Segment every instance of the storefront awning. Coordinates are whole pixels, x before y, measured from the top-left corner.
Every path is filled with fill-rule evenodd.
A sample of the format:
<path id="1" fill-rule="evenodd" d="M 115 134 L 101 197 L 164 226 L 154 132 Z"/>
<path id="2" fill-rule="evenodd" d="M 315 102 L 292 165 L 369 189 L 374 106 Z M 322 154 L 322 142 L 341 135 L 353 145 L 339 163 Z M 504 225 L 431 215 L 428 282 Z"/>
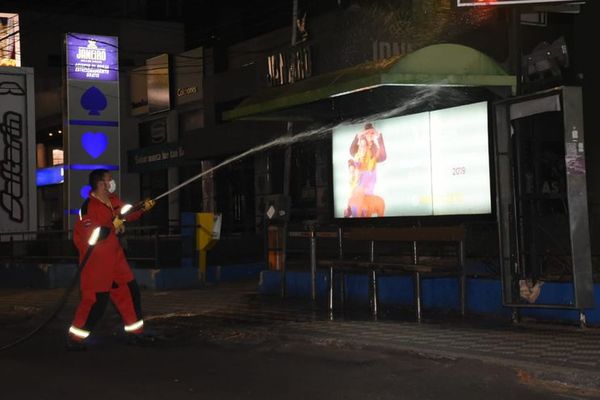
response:
<path id="1" fill-rule="evenodd" d="M 224 120 L 260 120 L 311 119 L 309 114 L 324 115 L 328 113 L 336 100 L 360 92 L 382 92 L 384 97 L 389 97 L 391 88 L 398 88 L 394 91 L 404 95 L 410 95 L 410 89 L 421 87 L 435 87 L 508 88 L 514 93 L 516 86 L 516 77 L 507 74 L 499 64 L 482 52 L 466 46 L 454 44 L 439 44 L 426 47 L 407 55 L 364 64 L 307 79 L 284 87 L 270 88 L 245 100 L 234 109 L 224 113 Z M 302 109 L 300 113 L 284 112 L 293 108 Z M 314 106 L 306 108 L 310 103 Z"/>

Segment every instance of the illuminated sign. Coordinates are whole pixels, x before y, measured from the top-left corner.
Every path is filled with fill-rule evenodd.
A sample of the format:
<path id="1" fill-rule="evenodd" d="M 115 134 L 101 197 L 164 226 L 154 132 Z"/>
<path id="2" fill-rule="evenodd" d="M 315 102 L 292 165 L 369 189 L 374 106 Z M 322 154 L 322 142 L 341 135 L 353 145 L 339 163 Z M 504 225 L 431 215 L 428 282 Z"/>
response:
<path id="1" fill-rule="evenodd" d="M 267 78 L 268 82 L 271 86 L 280 86 L 293 83 L 307 78 L 312 75 L 312 64 L 310 46 L 302 44 L 267 57 L 267 64 L 268 74 Z"/>
<path id="2" fill-rule="evenodd" d="M 67 114 L 65 118 L 67 124 L 65 150 L 65 154 L 69 164 L 65 169 L 65 189 L 67 200 L 67 213 L 79 209 L 81 202 L 89 193 L 88 179 L 89 171 L 102 168 L 114 171 L 113 177 L 118 184 L 120 177 L 120 125 L 119 120 L 120 112 L 118 58 L 118 38 L 84 33 L 67 33 L 65 41 L 67 60 Z M 76 218 L 67 218 L 67 228 L 72 227 Z"/>
<path id="3" fill-rule="evenodd" d="M 44 186 L 56 184 L 60 184 L 64 182 L 64 166 L 55 166 L 53 167 L 37 169 L 36 174 L 36 184 L 39 188 L 39 186 Z"/>
<path id="4" fill-rule="evenodd" d="M 138 172 L 159 169 L 181 165 L 183 164 L 183 158 L 185 154 L 183 146 L 176 143 L 167 143 L 162 145 L 146 147 L 131 151 L 128 152 L 129 160 L 129 170 L 133 172 Z"/>
<path id="5" fill-rule="evenodd" d="M 18 14 L 6 13 L 0 13 L 0 66 L 14 66 L 21 67 L 19 23 L 19 18 Z"/>
<path id="6" fill-rule="evenodd" d="M 97 169 L 105 169 L 111 171 L 115 171 L 119 170 L 119 166 L 117 165 L 105 164 L 71 164 L 69 168 L 70 170 L 79 171 L 89 171 Z"/>
<path id="7" fill-rule="evenodd" d="M 334 214 L 336 218 L 353 218 L 489 214 L 491 210 L 488 137 L 488 107 L 486 101 L 474 104 L 345 126 L 334 129 L 333 142 Z"/>
<path id="8" fill-rule="evenodd" d="M 44 186 L 64 183 L 65 170 L 86 171 L 91 171 L 97 169 L 105 169 L 111 171 L 115 171 L 120 168 L 116 165 L 94 164 L 74 164 L 70 166 L 66 165 L 61 165 L 45 168 L 40 168 L 36 170 L 36 186 Z"/>
<path id="9" fill-rule="evenodd" d="M 583 1 L 573 2 L 575 1 L 561 0 L 457 0 L 457 6 L 460 7 L 477 6 L 500 5 L 508 5 L 531 4 L 557 3 L 583 3 Z"/>
<path id="10" fill-rule="evenodd" d="M 193 94 L 197 93 L 198 89 L 196 86 L 192 86 L 190 87 L 182 88 L 178 88 L 177 91 L 177 96 L 179 97 Z"/>
<path id="11" fill-rule="evenodd" d="M 67 50 L 68 78 L 74 80 L 87 80 L 116 81 L 118 78 L 118 43 L 116 37 L 112 37 L 83 34 L 71 34 L 67 34 Z"/>

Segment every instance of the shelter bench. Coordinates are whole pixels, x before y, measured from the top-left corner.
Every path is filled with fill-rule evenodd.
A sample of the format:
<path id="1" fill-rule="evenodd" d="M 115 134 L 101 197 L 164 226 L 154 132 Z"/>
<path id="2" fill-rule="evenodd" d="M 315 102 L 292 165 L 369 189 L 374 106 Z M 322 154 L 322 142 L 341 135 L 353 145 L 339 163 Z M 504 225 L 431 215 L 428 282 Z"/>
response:
<path id="1" fill-rule="evenodd" d="M 422 299 L 421 280 L 423 276 L 457 276 L 459 280 L 459 293 L 461 314 L 465 315 L 466 287 L 466 277 L 464 261 L 464 250 L 465 230 L 463 226 L 444 227 L 385 228 L 348 229 L 340 233 L 340 257 L 336 259 L 322 259 L 317 261 L 318 265 L 329 269 L 329 295 L 328 304 L 330 312 L 333 313 L 334 303 L 334 278 L 336 273 L 341 274 L 341 288 L 342 309 L 345 297 L 344 274 L 350 272 L 367 272 L 369 277 L 369 298 L 372 315 L 376 318 L 378 313 L 378 297 L 377 278 L 378 274 L 401 274 L 412 275 L 414 279 L 414 297 L 417 321 L 420 321 L 422 316 Z M 446 265 L 427 264 L 419 262 L 419 245 L 423 242 L 447 242 L 454 243 L 456 262 Z M 402 242 L 411 244 L 411 262 L 407 262 L 400 257 L 392 256 L 382 256 L 376 257 L 375 247 L 378 242 Z M 362 260 L 345 258 L 343 250 L 354 242 L 366 242 L 370 244 L 369 260 Z"/>

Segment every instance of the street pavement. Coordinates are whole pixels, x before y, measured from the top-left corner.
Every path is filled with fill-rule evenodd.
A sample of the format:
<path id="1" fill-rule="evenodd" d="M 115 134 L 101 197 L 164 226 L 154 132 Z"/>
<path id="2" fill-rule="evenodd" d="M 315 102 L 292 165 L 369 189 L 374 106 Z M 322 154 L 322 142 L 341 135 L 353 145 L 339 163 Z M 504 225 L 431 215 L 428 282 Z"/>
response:
<path id="1" fill-rule="evenodd" d="M 600 330 L 528 323 L 515 326 L 507 322 L 476 319 L 463 320 L 441 315 L 432 315 L 423 324 L 411 321 L 408 314 L 395 314 L 375 322 L 360 314 L 333 319 L 322 307 L 314 307 L 306 300 L 272 298 L 257 295 L 255 283 L 221 285 L 192 290 L 142 291 L 147 330 L 156 340 L 153 345 L 144 347 L 127 345 L 115 310 L 109 307 L 86 352 L 74 353 L 64 351 L 65 332 L 77 301 L 77 294 L 71 295 L 66 306 L 48 325 L 26 342 L 0 353 L 0 381 L 9 399 L 56 398 L 217 398 L 236 399 L 253 398 L 402 399 L 503 399 L 508 398 L 531 399 L 600 398 Z M 44 322 L 64 292 L 57 290 L 0 290 L 0 346 L 15 340 Z"/>

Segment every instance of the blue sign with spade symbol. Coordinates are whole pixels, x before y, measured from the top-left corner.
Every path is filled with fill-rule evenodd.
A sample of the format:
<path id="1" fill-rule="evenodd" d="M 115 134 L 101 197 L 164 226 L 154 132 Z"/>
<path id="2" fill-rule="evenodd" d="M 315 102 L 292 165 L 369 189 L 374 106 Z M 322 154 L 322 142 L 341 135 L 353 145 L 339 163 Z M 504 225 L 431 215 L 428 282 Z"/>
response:
<path id="1" fill-rule="evenodd" d="M 80 99 L 80 103 L 83 109 L 87 110 L 89 115 L 98 116 L 107 106 L 107 98 L 101 90 L 94 86 L 92 86 L 84 92 Z"/>
<path id="2" fill-rule="evenodd" d="M 110 51 L 115 57 L 110 59 L 110 73 L 103 73 L 104 64 L 95 63 L 93 73 L 78 74 L 70 70 L 67 75 L 68 120 L 68 156 L 69 164 L 65 171 L 65 181 L 68 187 L 68 207 L 70 212 L 80 208 L 82 199 L 87 198 L 89 190 L 88 177 L 90 171 L 99 168 L 105 168 L 113 171 L 113 178 L 118 182 L 120 178 L 119 172 L 121 159 L 119 117 L 120 113 L 118 67 L 118 59 L 117 54 L 118 38 L 74 33 L 66 37 L 87 39 L 77 42 L 73 40 L 68 41 L 67 54 L 76 55 L 80 54 L 89 55 L 99 58 L 105 43 L 111 43 Z M 69 227 L 74 222 L 69 219 Z"/>

